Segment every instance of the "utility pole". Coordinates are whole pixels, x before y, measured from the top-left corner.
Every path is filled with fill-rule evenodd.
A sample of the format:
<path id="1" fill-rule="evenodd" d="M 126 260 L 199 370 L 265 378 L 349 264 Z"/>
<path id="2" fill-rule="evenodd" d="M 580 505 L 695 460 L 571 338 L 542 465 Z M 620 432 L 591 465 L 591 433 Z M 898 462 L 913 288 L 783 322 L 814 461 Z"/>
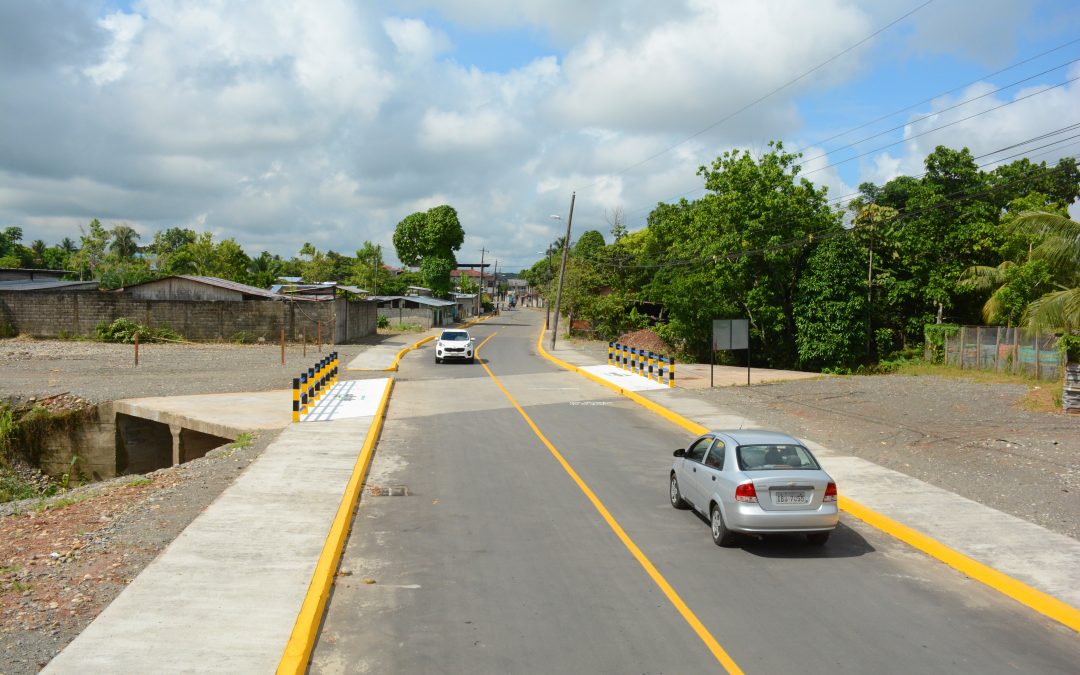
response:
<path id="1" fill-rule="evenodd" d="M 550 289 L 553 278 L 553 273 L 551 255 L 553 251 L 553 247 L 550 243 L 547 248 L 548 272 L 547 278 L 548 296 L 545 300 L 546 315 L 545 322 L 545 327 L 550 326 L 550 310 L 551 306 Z"/>
<path id="2" fill-rule="evenodd" d="M 497 258 L 494 265 L 493 278 L 493 287 L 494 295 L 493 300 L 496 312 L 497 314 L 498 312 L 500 304 L 499 282 L 497 268 L 498 270 L 498 261 Z"/>
<path id="3" fill-rule="evenodd" d="M 555 349 L 560 310 L 561 296 L 564 281 L 568 252 L 576 192 L 573 192 L 572 195 L 566 233 L 564 238 L 559 281 L 556 297 L 556 302 L 554 310 L 554 322 L 552 327 L 551 346 L 551 350 Z"/>
<path id="4" fill-rule="evenodd" d="M 481 313 L 481 303 L 483 291 L 483 285 L 484 255 L 486 251 L 482 247 L 481 252 L 481 259 L 479 285 L 477 295 L 476 312 L 476 316 L 479 317 Z"/>
<path id="5" fill-rule="evenodd" d="M 871 222 L 870 229 L 869 254 L 866 319 L 866 359 L 867 363 L 871 363 L 872 335 L 871 331 L 872 327 L 871 320 L 872 286 L 873 281 L 872 276 L 874 248 L 874 226 Z"/>

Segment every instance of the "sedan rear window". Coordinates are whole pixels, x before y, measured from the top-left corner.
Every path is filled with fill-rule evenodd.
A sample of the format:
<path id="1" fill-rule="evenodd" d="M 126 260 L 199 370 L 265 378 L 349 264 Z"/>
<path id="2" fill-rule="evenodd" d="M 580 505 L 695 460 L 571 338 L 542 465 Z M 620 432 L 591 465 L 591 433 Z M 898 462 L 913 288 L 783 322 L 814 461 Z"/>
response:
<path id="1" fill-rule="evenodd" d="M 813 456 L 806 448 L 798 445 L 744 445 L 738 447 L 736 453 L 740 469 L 744 471 L 783 470 L 799 469 L 810 470 L 816 470 L 820 468 Z"/>
<path id="2" fill-rule="evenodd" d="M 444 331 L 440 338 L 442 341 L 467 341 L 469 338 L 469 334 L 464 331 Z"/>

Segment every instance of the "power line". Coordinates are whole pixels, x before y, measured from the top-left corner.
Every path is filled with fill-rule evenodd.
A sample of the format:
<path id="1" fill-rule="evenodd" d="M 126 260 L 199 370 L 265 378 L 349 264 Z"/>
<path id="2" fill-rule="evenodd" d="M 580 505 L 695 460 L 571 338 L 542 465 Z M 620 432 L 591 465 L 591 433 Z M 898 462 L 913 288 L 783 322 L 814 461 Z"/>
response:
<path id="1" fill-rule="evenodd" d="M 1080 42 L 1080 37 L 1058 45 L 1040 53 L 1017 62 L 967 83 L 953 88 L 904 107 L 865 123 L 861 124 L 829 137 L 815 142 L 803 147 L 811 147 L 824 144 L 831 140 L 838 138 L 881 121 L 923 105 L 943 96 L 956 92 L 982 81 L 1013 69 L 1025 64 L 1029 63 L 1049 54 L 1056 52 Z M 1075 59 L 1063 64 L 1056 66 L 1036 75 L 1018 81 L 1006 86 L 1000 87 L 994 91 L 956 105 L 944 110 L 950 110 L 964 104 L 1003 90 L 1022 83 L 1034 78 L 1059 69 L 1072 63 L 1079 59 Z M 704 191 L 704 187 L 699 186 L 695 186 L 668 199 L 667 201 L 672 201 L 700 191 Z M 883 132 L 846 145 L 837 147 L 825 154 L 835 152 L 852 146 L 888 132 Z M 625 214 L 629 215 L 634 214 L 655 208 L 655 205 L 650 205 L 628 210 Z M 916 122 L 931 116 L 935 114 L 939 114 L 944 111 L 937 111 L 939 112 L 919 118 Z M 812 160 L 805 160 L 798 165 L 800 166 Z M 806 173 L 808 174 L 822 169 L 815 169 Z M 1061 86 L 1068 83 L 1068 81 L 1053 87 Z M 1046 92 L 1048 90 L 1041 90 L 1035 94 Z M 902 127 L 902 126 L 889 130 L 894 131 Z M 673 146 L 669 150 L 682 144 L 683 143 Z M 811 159 L 819 159 L 822 155 Z M 700 133 L 690 137 L 690 139 L 701 133 Z M 856 159 L 856 156 L 849 159 Z M 601 181 L 596 181 L 594 185 Z M 825 169 L 830 167 L 821 167 Z M 990 112 L 990 110 L 983 112 Z M 626 173 L 624 171 L 619 173 Z M 933 131 L 937 129 L 927 131 Z"/>
<path id="2" fill-rule="evenodd" d="M 1025 59 L 1014 63 L 999 70 L 930 97 L 879 117 L 829 137 L 809 144 L 803 147 L 819 146 L 841 137 L 931 102 L 939 98 L 962 90 L 1003 73 L 1080 42 L 1080 38 L 1077 38 Z"/>
<path id="3" fill-rule="evenodd" d="M 872 33 L 866 37 L 778 87 L 748 103 L 717 121 L 694 133 L 675 144 L 636 163 L 617 171 L 614 175 L 622 175 L 659 157 L 683 145 L 693 139 L 715 128 L 754 106 L 780 92 L 862 45 L 893 26 L 931 4 L 935 0 L 926 0 L 925 2 Z M 587 190 L 599 184 L 605 180 L 607 176 L 583 187 L 579 191 Z"/>

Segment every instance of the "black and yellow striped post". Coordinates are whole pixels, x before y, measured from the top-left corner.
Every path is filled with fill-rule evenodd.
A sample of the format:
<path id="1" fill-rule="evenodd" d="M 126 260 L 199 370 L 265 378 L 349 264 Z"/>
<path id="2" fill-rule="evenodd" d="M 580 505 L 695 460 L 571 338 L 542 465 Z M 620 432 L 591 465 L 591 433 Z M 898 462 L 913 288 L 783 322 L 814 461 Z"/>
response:
<path id="1" fill-rule="evenodd" d="M 650 350 L 647 354 L 648 362 L 648 368 L 646 376 L 649 380 L 654 380 L 654 369 L 655 359 L 656 355 L 652 352 Z"/>
<path id="2" fill-rule="evenodd" d="M 324 362 L 321 358 L 317 363 L 315 369 L 315 397 L 316 401 L 321 400 L 324 389 Z"/>
<path id="3" fill-rule="evenodd" d="M 614 345 L 613 341 L 608 343 L 607 358 L 607 362 L 609 366 L 613 365 L 614 353 Z"/>
<path id="4" fill-rule="evenodd" d="M 674 387 L 675 381 L 675 368 L 676 360 L 674 356 L 670 356 L 670 374 L 668 380 L 668 387 Z"/>
<path id="5" fill-rule="evenodd" d="M 309 384 L 307 372 L 302 372 L 300 378 L 300 409 L 301 415 L 306 415 L 308 411 L 309 397 Z"/>
<path id="6" fill-rule="evenodd" d="M 309 367 L 307 373 L 307 386 L 308 402 L 309 406 L 313 406 L 315 401 L 315 392 L 314 369 Z"/>
<path id="7" fill-rule="evenodd" d="M 300 422 L 300 378 L 293 378 L 292 395 L 292 422 Z"/>

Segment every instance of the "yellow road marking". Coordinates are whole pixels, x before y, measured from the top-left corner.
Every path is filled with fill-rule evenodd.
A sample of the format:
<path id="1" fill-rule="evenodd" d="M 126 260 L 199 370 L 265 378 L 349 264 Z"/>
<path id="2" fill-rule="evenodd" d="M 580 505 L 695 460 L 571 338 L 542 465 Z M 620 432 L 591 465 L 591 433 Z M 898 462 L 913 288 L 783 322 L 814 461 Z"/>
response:
<path id="1" fill-rule="evenodd" d="M 305 673 L 307 668 L 331 587 L 349 531 L 362 483 L 372 459 L 393 384 L 393 378 L 389 378 L 380 403 L 366 437 L 332 524 L 295 624 L 276 672 L 280 675 Z"/>
<path id="2" fill-rule="evenodd" d="M 966 575 L 983 583 L 997 591 L 1080 633 L 1080 610 L 971 558 L 860 503 L 841 495 L 839 501 L 841 510 L 946 564 Z M 675 424 L 696 435 L 707 433 L 708 429 L 634 392 L 629 391 L 555 357 L 548 353 L 542 346 L 545 329 L 541 330 L 537 345 L 540 354 L 559 366 L 582 375 L 608 388 L 616 391 L 664 417 Z"/>
<path id="3" fill-rule="evenodd" d="M 521 407 L 481 359 L 480 363 L 496 385 L 504 394 L 537 436 L 589 500 L 609 526 L 685 620 L 693 629 L 728 673 L 739 674 L 743 672 L 720 645 L 704 625 L 636 544 L 623 529 L 593 491 L 589 487 L 563 456 L 548 440 L 529 416 Z M 477 353 L 495 334 L 494 332 L 476 348 Z"/>

